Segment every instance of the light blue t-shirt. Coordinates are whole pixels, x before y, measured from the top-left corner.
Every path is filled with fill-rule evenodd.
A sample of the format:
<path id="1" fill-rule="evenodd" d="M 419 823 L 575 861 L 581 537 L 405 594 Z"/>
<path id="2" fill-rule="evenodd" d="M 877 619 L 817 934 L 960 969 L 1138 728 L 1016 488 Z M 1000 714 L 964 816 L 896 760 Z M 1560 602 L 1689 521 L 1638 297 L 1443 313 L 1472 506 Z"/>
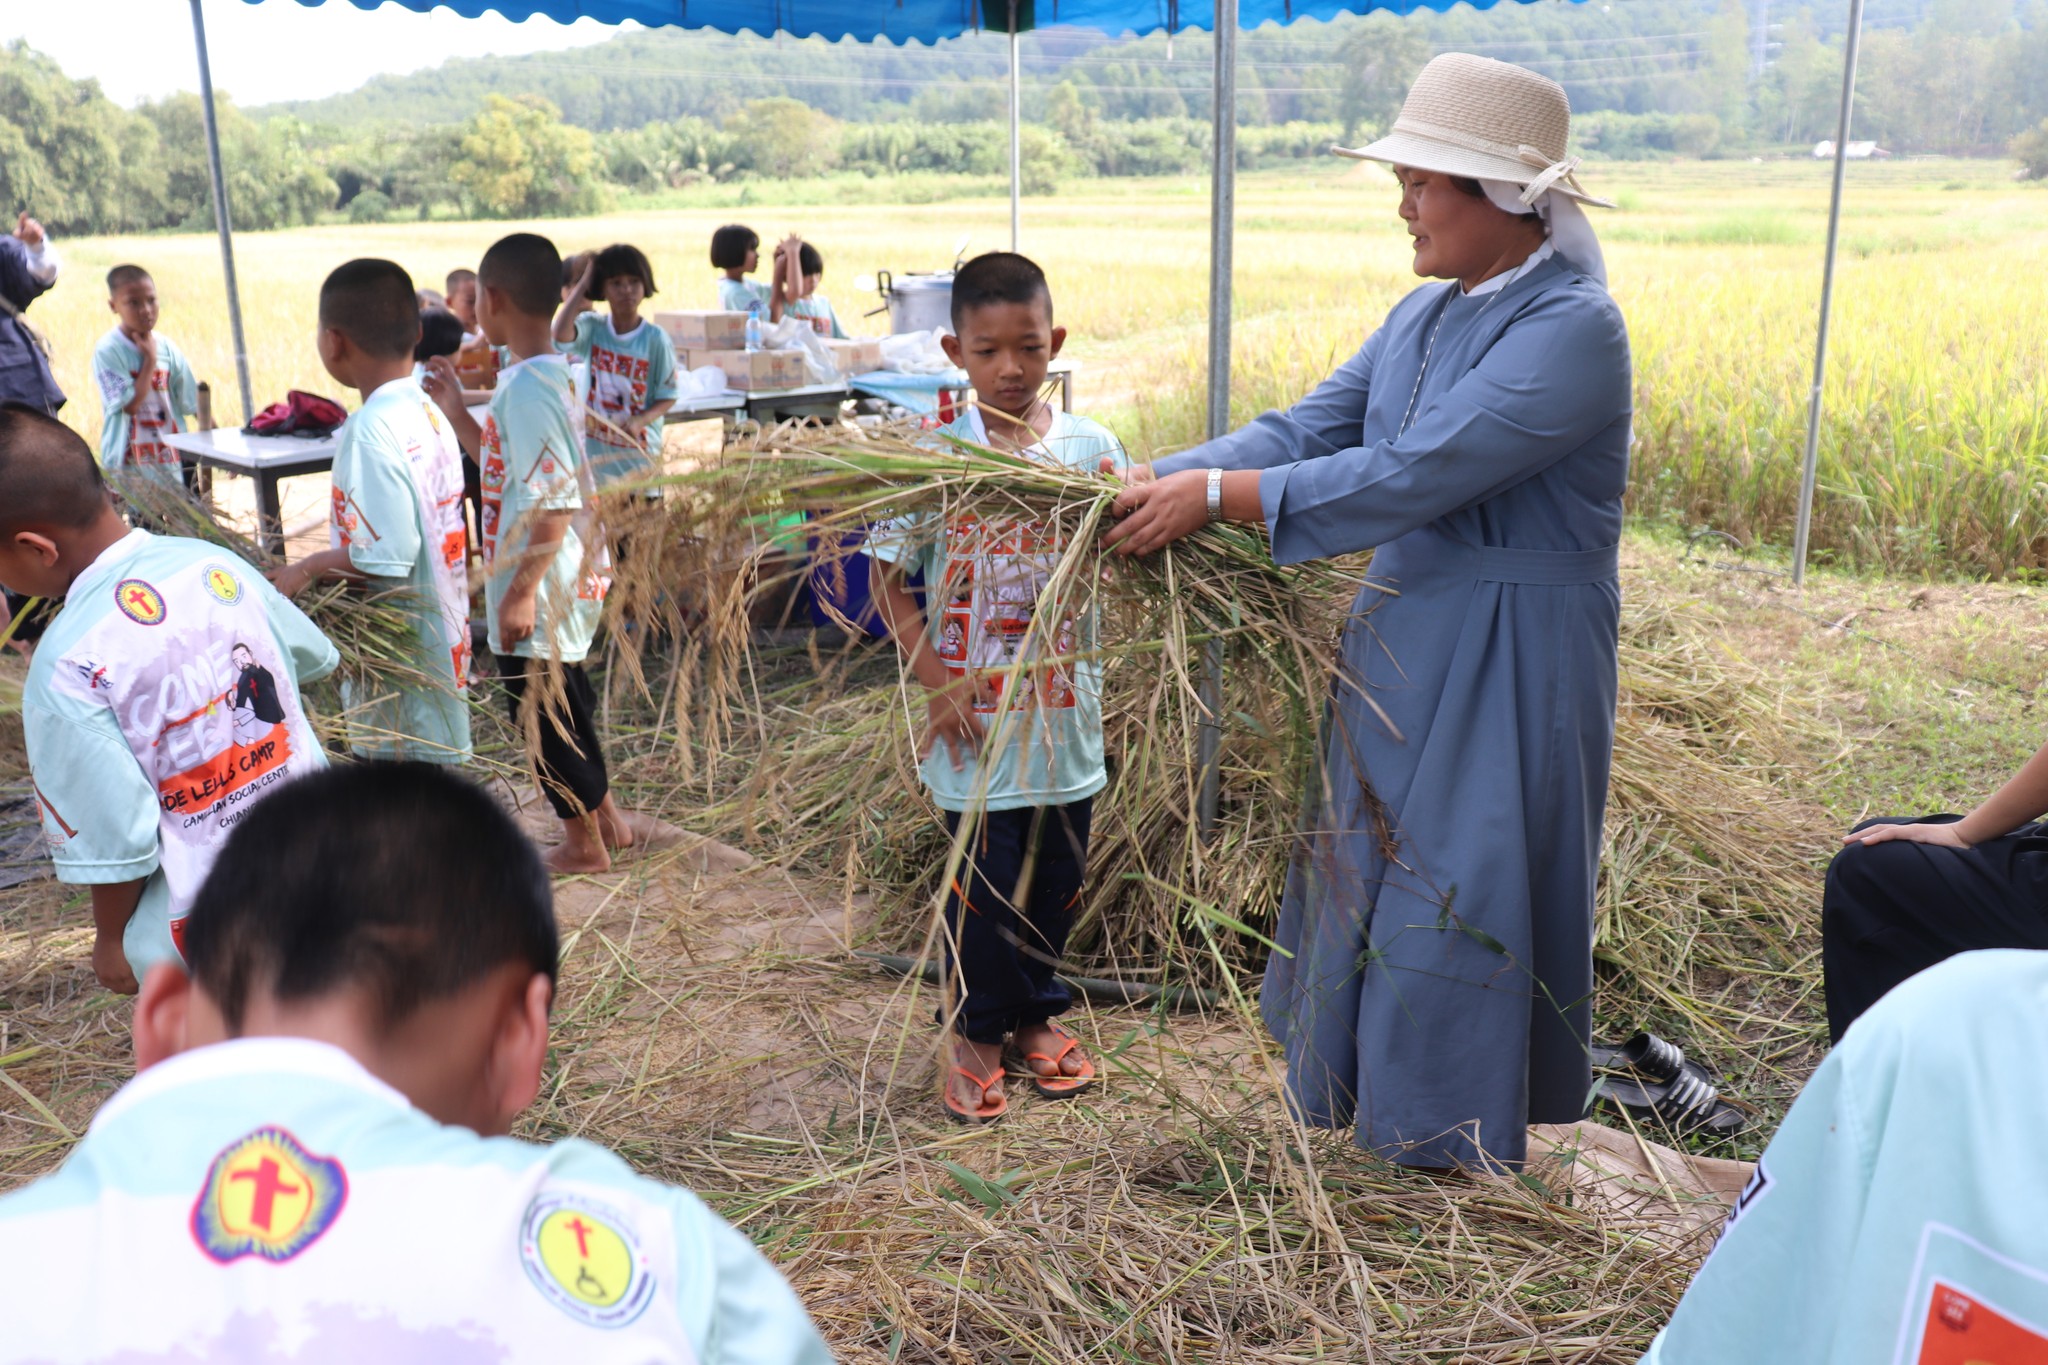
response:
<path id="1" fill-rule="evenodd" d="M 785 303 L 784 316 L 805 319 L 819 335 L 831 338 L 844 339 L 847 335 L 827 298 L 814 294 Z"/>
<path id="2" fill-rule="evenodd" d="M 63 882 L 90 885 L 147 880 L 122 942 L 137 980 L 155 963 L 176 960 L 182 920 L 233 825 L 279 783 L 325 767 L 324 755 L 302 705 L 298 688 L 334 670 L 339 653 L 310 620 L 246 563 L 214 544 L 133 531 L 109 547 L 77 577 L 33 655 L 23 699 L 23 725 L 35 792 L 57 876 Z"/>
<path id="3" fill-rule="evenodd" d="M 352 567 L 370 578 L 373 591 L 399 590 L 414 624 L 415 648 L 407 668 L 419 677 L 394 683 L 380 679 L 367 686 L 345 677 L 341 687 L 353 752 L 364 758 L 466 763 L 471 751 L 467 682 L 470 648 L 466 526 L 463 508 L 463 473 L 459 447 L 443 415 L 415 380 L 395 380 L 375 390 L 341 428 L 331 479 L 330 543 L 348 551 Z"/>
<path id="4" fill-rule="evenodd" d="M 720 310 L 731 312 L 753 312 L 765 319 L 769 312 L 772 293 L 771 287 L 760 282 L 722 277 L 718 280 L 718 300 Z"/>
<path id="5" fill-rule="evenodd" d="M 1860 1017 L 1806 1085 L 1764 1154 L 1717 1244 L 1645 1360 L 1657 1365 L 1950 1365 L 2048 1362 L 2048 1184 L 2039 1177 L 2039 1156 L 2048 1127 L 2048 1098 L 2039 1082 L 2048 1048 L 2048 951 L 1996 950 L 1962 954 L 1910 978 Z"/>
<path id="6" fill-rule="evenodd" d="M 947 811 L 1001 810 L 1068 804 L 1097 794 L 1106 784 L 1099 661 L 1074 655 L 1094 652 L 1096 623 L 1086 610 L 1070 610 L 1054 621 L 1040 609 L 1064 548 L 1046 528 L 1035 524 L 958 519 L 940 525 L 935 517 L 918 517 L 876 528 L 866 547 L 875 558 L 924 575 L 928 637 L 952 677 L 971 690 L 985 730 L 982 752 L 956 771 L 950 749 L 936 744 L 920 770 L 936 804 Z M 1084 417 L 1057 411 L 1047 435 L 1029 454 L 1093 474 L 1105 455 L 1121 467 L 1128 461 L 1119 442 L 1106 428 Z M 986 447 L 987 436 L 978 411 L 971 410 L 939 434 Z M 1089 587 L 1085 570 L 1056 591 L 1069 603 L 1085 604 Z"/>
<path id="7" fill-rule="evenodd" d="M 481 440 L 482 530 L 489 645 L 495 653 L 579 663 L 587 656 L 608 586 L 608 561 L 590 505 L 595 489 L 581 441 L 582 411 L 565 355 L 551 354 L 519 361 L 503 372 L 493 393 Z M 499 609 L 529 540 L 535 515 L 549 511 L 576 511 L 536 592 L 535 632 L 508 650 L 501 639 Z M 595 552 L 586 564 L 586 545 Z"/>
<path id="8" fill-rule="evenodd" d="M 288 1361 L 304 1365 L 648 1365 L 829 1365 L 831 1357 L 795 1293 L 760 1251 L 689 1192 L 639 1176 L 611 1152 L 574 1138 L 545 1147 L 437 1123 L 337 1047 L 300 1037 L 249 1037 L 197 1049 L 150 1066 L 106 1102 L 60 1170 L 0 1199 L 0 1241 L 14 1250 L 0 1284 L 0 1362 L 135 1365 L 148 1361 Z"/>
<path id="9" fill-rule="evenodd" d="M 118 324 L 102 337 L 93 353 L 94 377 L 104 406 L 99 458 L 102 469 L 112 476 L 124 471 L 141 474 L 162 485 L 182 488 L 182 458 L 163 438 L 185 430 L 184 416 L 197 413 L 197 384 L 190 366 L 178 346 L 161 333 L 155 333 L 156 367 L 150 378 L 151 396 L 135 414 L 125 412 L 141 381 L 141 351 Z"/>
<path id="10" fill-rule="evenodd" d="M 586 313 L 577 319 L 575 337 L 561 349 L 585 361 L 588 367 L 587 413 L 616 426 L 654 404 L 678 398 L 674 344 L 664 331 L 643 319 L 629 334 L 616 334 L 609 313 Z M 639 448 L 622 445 L 595 422 L 587 422 L 585 448 L 598 487 L 653 473 L 662 447 L 664 421 L 657 419 L 647 425 Z"/>

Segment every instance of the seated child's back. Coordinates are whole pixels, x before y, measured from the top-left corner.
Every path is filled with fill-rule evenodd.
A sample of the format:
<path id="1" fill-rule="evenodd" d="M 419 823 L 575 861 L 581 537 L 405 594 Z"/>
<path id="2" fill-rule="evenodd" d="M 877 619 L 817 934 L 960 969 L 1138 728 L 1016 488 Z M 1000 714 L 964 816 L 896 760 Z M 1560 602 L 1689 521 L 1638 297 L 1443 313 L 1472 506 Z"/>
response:
<path id="1" fill-rule="evenodd" d="M 258 573 L 231 553 L 205 542 L 130 530 L 114 511 L 92 454 L 78 436 L 56 420 L 13 407 L 0 411 L 0 581 L 19 592 L 65 600 L 34 656 L 23 698 L 24 730 L 43 823 L 60 880 L 92 885 L 99 936 L 94 961 L 103 983 L 128 988 L 154 963 L 174 960 L 184 914 L 229 831 L 282 782 L 325 766 L 322 752 L 301 704 L 298 685 L 330 672 L 339 658 L 332 644 Z"/>
<path id="2" fill-rule="evenodd" d="M 771 291 L 770 286 L 743 278 L 758 268 L 759 236 L 754 230 L 743 225 L 731 224 L 714 231 L 710 247 L 710 259 L 713 267 L 723 272 L 718 284 L 718 302 L 720 310 L 753 313 L 765 319 L 770 309 Z"/>
<path id="3" fill-rule="evenodd" d="M 231 839 L 193 910 L 189 940 L 191 974 L 160 966 L 146 983 L 133 1026 L 141 1074 L 106 1104 L 60 1171 L 0 1200 L 0 1235 L 35 1254 L 15 1256 L 0 1283 L 0 1361 L 141 1359 L 266 1360 L 402 1365 L 465 1361 L 821 1365 L 830 1358 L 789 1285 L 753 1246 L 688 1192 L 641 1177 L 612 1153 L 578 1140 L 542 1147 L 501 1136 L 540 1090 L 559 950 L 548 880 L 535 851 L 490 796 L 450 771 L 414 763 L 336 768 L 266 801 Z"/>

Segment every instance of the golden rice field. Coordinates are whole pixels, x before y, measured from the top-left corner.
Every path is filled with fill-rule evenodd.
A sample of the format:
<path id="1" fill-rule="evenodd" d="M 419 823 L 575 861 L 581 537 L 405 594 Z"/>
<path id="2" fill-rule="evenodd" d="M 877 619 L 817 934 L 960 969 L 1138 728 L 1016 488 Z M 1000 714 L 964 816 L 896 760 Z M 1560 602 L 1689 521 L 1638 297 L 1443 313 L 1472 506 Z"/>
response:
<path id="1" fill-rule="evenodd" d="M 2043 316 L 2048 316 L 2048 186 L 2013 182 L 2008 162 L 1918 161 L 1851 167 L 1815 542 L 1824 555 L 1898 570 L 2000 574 L 2048 567 Z M 1597 164 L 1585 179 L 1621 207 L 1597 218 L 1607 243 L 1612 287 L 1629 314 L 1639 376 L 1635 513 L 1688 527 L 1710 525 L 1767 546 L 1788 545 L 1804 429 L 1829 182 L 1824 162 Z M 1195 180 L 1076 183 L 1026 206 L 1023 248 L 1048 266 L 1074 354 L 1086 363 L 1080 401 L 1142 449 L 1184 445 L 1199 435 L 1207 254 L 1207 183 Z M 1239 190 L 1234 411 L 1241 418 L 1296 394 L 1363 337 L 1413 279 L 1389 176 L 1380 168 L 1331 161 L 1309 171 L 1247 177 Z M 395 257 L 424 284 L 475 258 L 506 224 L 419 223 L 246 234 L 236 240 L 258 404 L 294 386 L 330 390 L 312 346 L 315 293 L 325 270 L 351 255 Z M 93 341 L 111 323 L 95 277 L 129 258 L 154 270 L 165 305 L 163 324 L 234 411 L 232 361 L 217 246 L 209 235 L 70 241 L 70 275 L 33 313 L 52 334 L 76 424 L 95 435 L 99 419 L 86 368 Z M 1008 245 L 1006 203 L 962 201 L 900 208 L 829 205 L 739 211 L 765 238 L 800 231 L 826 253 L 826 289 L 849 319 L 871 302 L 852 282 L 869 271 L 941 268 L 963 235 L 973 251 Z M 704 259 L 708 236 L 733 210 L 622 211 L 600 219 L 531 224 L 569 250 L 629 240 L 650 252 L 666 305 L 708 306 L 714 277 Z"/>

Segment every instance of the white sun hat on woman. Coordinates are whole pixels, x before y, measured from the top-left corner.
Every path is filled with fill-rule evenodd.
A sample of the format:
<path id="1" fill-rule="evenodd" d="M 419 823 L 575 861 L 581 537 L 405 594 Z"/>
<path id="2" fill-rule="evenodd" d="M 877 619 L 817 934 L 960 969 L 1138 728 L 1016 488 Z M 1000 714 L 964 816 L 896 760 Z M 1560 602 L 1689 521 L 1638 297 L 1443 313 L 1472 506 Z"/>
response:
<path id="1" fill-rule="evenodd" d="M 1556 252 L 1585 274 L 1605 285 L 1604 255 L 1581 205 L 1612 208 L 1615 204 L 1586 192 L 1576 177 L 1582 158 L 1569 154 L 1570 104 L 1560 84 L 1519 66 L 1472 54 L 1451 52 L 1436 56 L 1421 69 L 1387 135 L 1359 148 L 1332 147 L 1338 155 L 1476 180 L 1493 203 L 1507 213 L 1540 215 Z"/>

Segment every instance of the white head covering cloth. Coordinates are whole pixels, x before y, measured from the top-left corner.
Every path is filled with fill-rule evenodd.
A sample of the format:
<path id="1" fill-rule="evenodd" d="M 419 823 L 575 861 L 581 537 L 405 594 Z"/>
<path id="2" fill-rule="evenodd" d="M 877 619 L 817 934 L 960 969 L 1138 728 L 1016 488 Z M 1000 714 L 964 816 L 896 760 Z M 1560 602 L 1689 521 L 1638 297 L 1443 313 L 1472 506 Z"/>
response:
<path id="1" fill-rule="evenodd" d="M 1547 234 L 1556 252 L 1581 272 L 1605 288 L 1607 279 L 1603 253 L 1592 224 L 1583 207 L 1571 197 L 1543 189 L 1531 195 L 1537 186 L 1526 187 L 1499 179 L 1480 179 L 1479 183 L 1495 206 L 1510 214 L 1523 215 L 1534 209 L 1542 219 Z"/>

